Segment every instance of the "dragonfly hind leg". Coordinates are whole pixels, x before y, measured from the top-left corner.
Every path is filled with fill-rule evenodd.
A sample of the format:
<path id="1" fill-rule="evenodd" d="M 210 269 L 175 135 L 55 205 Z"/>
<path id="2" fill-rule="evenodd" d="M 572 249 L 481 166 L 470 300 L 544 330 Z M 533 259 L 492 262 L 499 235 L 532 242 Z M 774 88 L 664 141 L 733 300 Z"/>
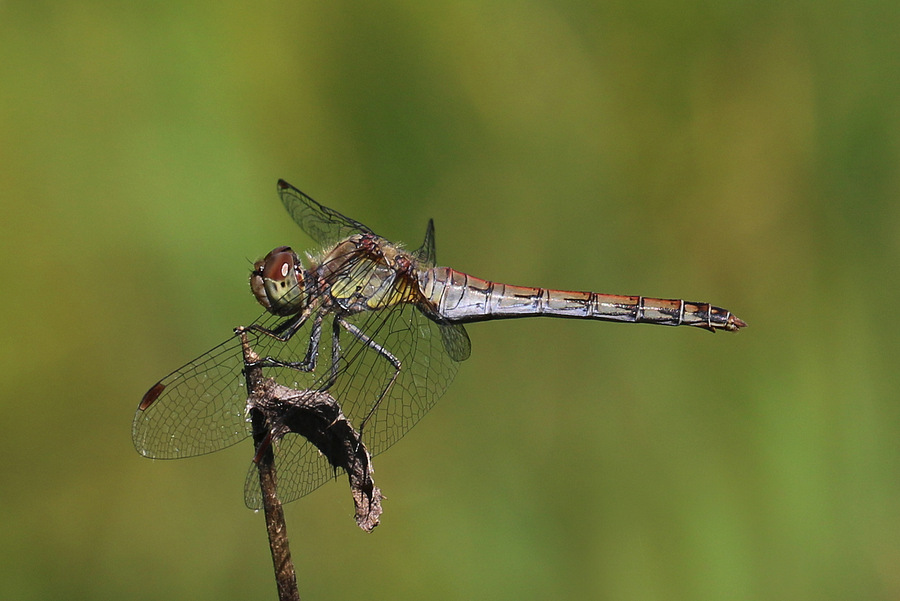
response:
<path id="1" fill-rule="evenodd" d="M 394 371 L 387 383 L 370 410 L 366 414 L 359 427 L 360 439 L 362 438 L 365 427 L 368 422 L 378 409 L 383 400 L 385 399 L 399 376 L 402 366 L 402 362 L 381 345 L 357 327 L 338 316 L 335 320 L 338 323 L 352 335 L 389 362 L 394 367 Z"/>

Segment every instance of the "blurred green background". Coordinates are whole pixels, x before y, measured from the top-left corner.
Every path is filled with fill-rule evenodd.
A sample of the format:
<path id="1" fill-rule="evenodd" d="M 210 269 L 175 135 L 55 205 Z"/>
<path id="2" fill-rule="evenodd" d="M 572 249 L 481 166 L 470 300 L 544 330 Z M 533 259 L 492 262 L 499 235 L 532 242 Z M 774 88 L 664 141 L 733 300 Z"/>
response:
<path id="1" fill-rule="evenodd" d="M 304 599 L 897 599 L 900 595 L 900 408 L 897 373 L 900 235 L 900 4 L 894 2 L 300 2 L 238 3 L 5 1 L 0 2 L 0 211 L 3 282 L 0 597 L 7 599 L 275 599 L 275 590 L 262 517 L 243 508 L 241 489 L 251 443 L 193 460 L 151 463 L 133 452 L 129 425 L 140 396 L 160 377 L 219 342 L 260 312 L 246 285 L 250 262 L 277 245 L 310 246 L 278 202 L 274 183 L 280 177 L 389 238 L 419 244 L 428 217 L 436 218 L 439 261 L 481 277 L 521 284 L 710 301 L 733 310 L 751 326 L 739 334 L 561 320 L 522 320 L 472 325 L 473 354 L 439 405 L 399 445 L 375 459 L 376 480 L 387 496 L 382 524 L 371 536 L 356 529 L 344 479 L 286 507 L 289 532 Z"/>

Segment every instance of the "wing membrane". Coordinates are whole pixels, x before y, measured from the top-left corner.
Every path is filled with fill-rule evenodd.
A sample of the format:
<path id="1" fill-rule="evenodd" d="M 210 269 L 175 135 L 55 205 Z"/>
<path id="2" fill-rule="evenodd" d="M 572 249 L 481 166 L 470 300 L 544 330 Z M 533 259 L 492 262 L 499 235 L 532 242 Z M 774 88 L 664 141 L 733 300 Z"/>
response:
<path id="1" fill-rule="evenodd" d="M 402 303 L 345 317 L 351 328 L 334 327 L 335 315 L 328 315 L 322 329 L 317 369 L 310 373 L 288 366 L 307 356 L 313 319 L 309 319 L 287 342 L 253 329 L 246 330 L 249 344 L 258 355 L 285 366 L 263 368 L 263 374 L 296 391 L 326 390 L 339 404 L 350 425 L 357 430 L 365 423 L 361 438 L 373 457 L 393 445 L 426 414 L 447 388 L 458 370 L 458 362 L 469 357 L 470 343 L 464 327 L 427 316 L 413 303 Z M 169 459 L 202 455 L 234 445 L 250 435 L 251 429 L 246 414 L 247 397 L 240 340 L 236 335 L 165 377 L 146 394 L 133 420 L 133 442 L 139 453 L 148 457 Z M 279 499 L 290 502 L 312 491 L 336 476 L 336 471 L 303 436 L 289 433 L 274 443 Z M 282 180 L 278 185 L 282 201 L 296 223 L 320 245 L 330 246 L 356 233 L 372 234 L 368 227 L 323 206 Z M 435 263 L 434 226 L 429 222 L 423 246 L 412 254 L 425 268 Z M 253 324 L 268 332 L 286 332 L 297 317 L 279 317 L 265 313 Z M 254 464 L 245 482 L 245 502 L 250 508 L 259 508 L 261 500 Z M 331 277 L 354 281 L 364 263 L 344 258 L 341 270 L 331 272 Z M 332 337 L 337 334 L 341 356 L 332 378 Z M 384 298 L 408 298 L 408 287 L 384 293 Z M 385 353 L 400 361 L 401 368 L 392 386 L 388 386 L 397 369 Z M 391 285 L 404 286 L 402 276 Z"/>
<path id="2" fill-rule="evenodd" d="M 331 209 L 322 205 L 304 193 L 283 180 L 278 181 L 278 191 L 283 204 L 290 215 L 303 231 L 319 244 L 324 247 L 332 246 L 338 242 L 354 234 L 361 233 L 373 233 L 370 228 Z"/>
<path id="3" fill-rule="evenodd" d="M 403 304 L 381 312 L 363 313 L 348 319 L 398 359 L 402 365 L 400 374 L 379 405 L 375 405 L 391 378 L 395 368 L 387 359 L 343 328 L 339 333 L 342 358 L 337 379 L 327 391 L 336 399 L 353 428 L 357 430 L 367 420 L 362 438 L 372 456 L 387 449 L 401 438 L 426 414 L 447 388 L 458 370 L 458 364 L 445 350 L 440 325 L 430 320 L 413 305 Z M 278 476 L 278 495 L 284 504 L 308 494 L 344 470 L 337 471 L 301 436 L 289 433 L 275 445 L 275 459 Z M 264 374 L 287 386 L 300 390 L 319 389 L 330 379 L 325 348 L 320 350 L 319 374 L 313 382 L 304 384 L 303 379 L 313 376 L 288 368 L 266 368 Z M 256 510 L 261 502 L 256 476 L 252 467 L 245 484 L 245 503 Z M 284 352 L 291 356 L 295 353 L 260 338 L 257 354 L 275 357 Z"/>
<path id="4" fill-rule="evenodd" d="M 413 253 L 423 267 L 433 267 L 436 263 L 436 253 L 434 227 L 433 219 L 429 219 L 424 240 L 422 246 Z"/>
<path id="5" fill-rule="evenodd" d="M 446 390 L 459 368 L 456 359 L 445 350 L 445 330 L 456 331 L 455 327 L 436 324 L 413 305 L 403 304 L 381 311 L 362 313 L 347 319 L 400 360 L 403 366 L 396 381 L 378 407 L 374 407 L 395 369 L 388 360 L 346 330 L 339 329 L 341 360 L 336 381 L 329 389 L 355 430 L 368 418 L 362 439 L 373 456 L 389 448 L 422 418 Z M 250 426 L 246 419 L 246 391 L 242 372 L 243 362 L 239 341 L 236 335 L 161 380 L 162 392 L 143 410 L 138 410 L 133 421 L 133 438 L 136 449 L 147 457 L 171 459 L 202 455 L 234 445 L 250 435 Z M 284 502 L 296 500 L 335 477 L 335 471 L 310 443 L 297 434 L 289 434 L 275 444 L 279 498 Z M 316 372 L 303 372 L 291 367 L 264 367 L 263 374 L 295 390 L 319 390 L 330 380 L 330 323 L 324 329 Z M 308 322 L 287 342 L 251 330 L 247 332 L 252 349 L 261 356 L 289 363 L 305 356 L 311 328 Z M 244 499 L 250 508 L 259 508 L 258 482 L 248 475 Z M 275 331 L 283 320 L 265 315 L 255 323 Z"/>
<path id="6" fill-rule="evenodd" d="M 163 378 L 152 390 L 157 395 L 143 410 L 139 409 L 133 420 L 133 441 L 138 453 L 150 458 L 169 459 L 195 456 L 219 450 L 235 444 L 249 435 L 249 426 L 245 419 L 246 392 L 240 387 L 243 379 L 240 373 L 243 365 L 238 338 L 230 338 L 208 352 Z"/>

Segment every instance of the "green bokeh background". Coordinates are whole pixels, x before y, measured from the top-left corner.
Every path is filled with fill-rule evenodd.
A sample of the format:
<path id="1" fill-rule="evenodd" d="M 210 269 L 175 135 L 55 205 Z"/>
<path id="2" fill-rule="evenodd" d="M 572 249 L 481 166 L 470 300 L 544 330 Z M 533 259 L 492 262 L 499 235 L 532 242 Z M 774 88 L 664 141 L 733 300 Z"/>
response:
<path id="1" fill-rule="evenodd" d="M 896 2 L 302 2 L 236 3 L 0 1 L 0 267 L 3 275 L 0 599 L 271 599 L 275 594 L 262 517 L 243 508 L 241 490 L 251 443 L 193 460 L 151 463 L 133 451 L 129 424 L 141 394 L 160 377 L 210 347 L 259 314 L 246 283 L 249 263 L 275 246 L 312 244 L 283 212 L 274 188 L 279 176 L 387 237 L 419 244 L 428 217 L 436 218 L 439 260 L 475 275 L 512 283 L 705 300 L 730 308 L 751 324 L 741 334 L 558 320 L 522 320 L 472 325 L 473 355 L 436 409 L 399 444 L 375 460 L 376 478 L 387 496 L 382 524 L 371 536 L 356 529 L 344 480 L 286 507 L 289 531 L 304 599 L 897 599 L 900 595 L 900 421 L 897 308 L 900 238 L 900 5 Z"/>

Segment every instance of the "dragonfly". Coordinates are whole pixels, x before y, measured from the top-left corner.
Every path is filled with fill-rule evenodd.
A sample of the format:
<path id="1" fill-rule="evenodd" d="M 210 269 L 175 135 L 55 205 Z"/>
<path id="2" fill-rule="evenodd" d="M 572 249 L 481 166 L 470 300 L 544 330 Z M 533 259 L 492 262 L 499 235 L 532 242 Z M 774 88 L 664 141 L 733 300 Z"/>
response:
<path id="1" fill-rule="evenodd" d="M 132 424 L 133 444 L 142 456 L 167 460 L 202 455 L 230 447 L 251 435 L 241 338 L 252 347 L 268 377 L 294 390 L 318 392 L 336 400 L 372 455 L 385 451 L 407 433 L 441 397 L 472 350 L 465 324 L 493 319 L 544 316 L 691 327 L 734 332 L 748 325 L 728 310 L 703 302 L 516 286 L 478 278 L 448 267 L 436 266 L 434 223 L 430 219 L 420 248 L 411 251 L 374 233 L 370 228 L 319 203 L 282 179 L 276 184 L 282 203 L 293 220 L 322 250 L 303 259 L 288 245 L 276 248 L 254 264 L 250 274 L 250 290 L 266 311 L 250 325 L 235 330 L 235 335 L 161 379 L 142 397 Z M 274 443 L 279 498 L 283 504 L 303 497 L 339 474 L 305 437 L 290 433 Z M 245 483 L 245 504 L 255 510 L 262 505 L 252 466 Z"/>

